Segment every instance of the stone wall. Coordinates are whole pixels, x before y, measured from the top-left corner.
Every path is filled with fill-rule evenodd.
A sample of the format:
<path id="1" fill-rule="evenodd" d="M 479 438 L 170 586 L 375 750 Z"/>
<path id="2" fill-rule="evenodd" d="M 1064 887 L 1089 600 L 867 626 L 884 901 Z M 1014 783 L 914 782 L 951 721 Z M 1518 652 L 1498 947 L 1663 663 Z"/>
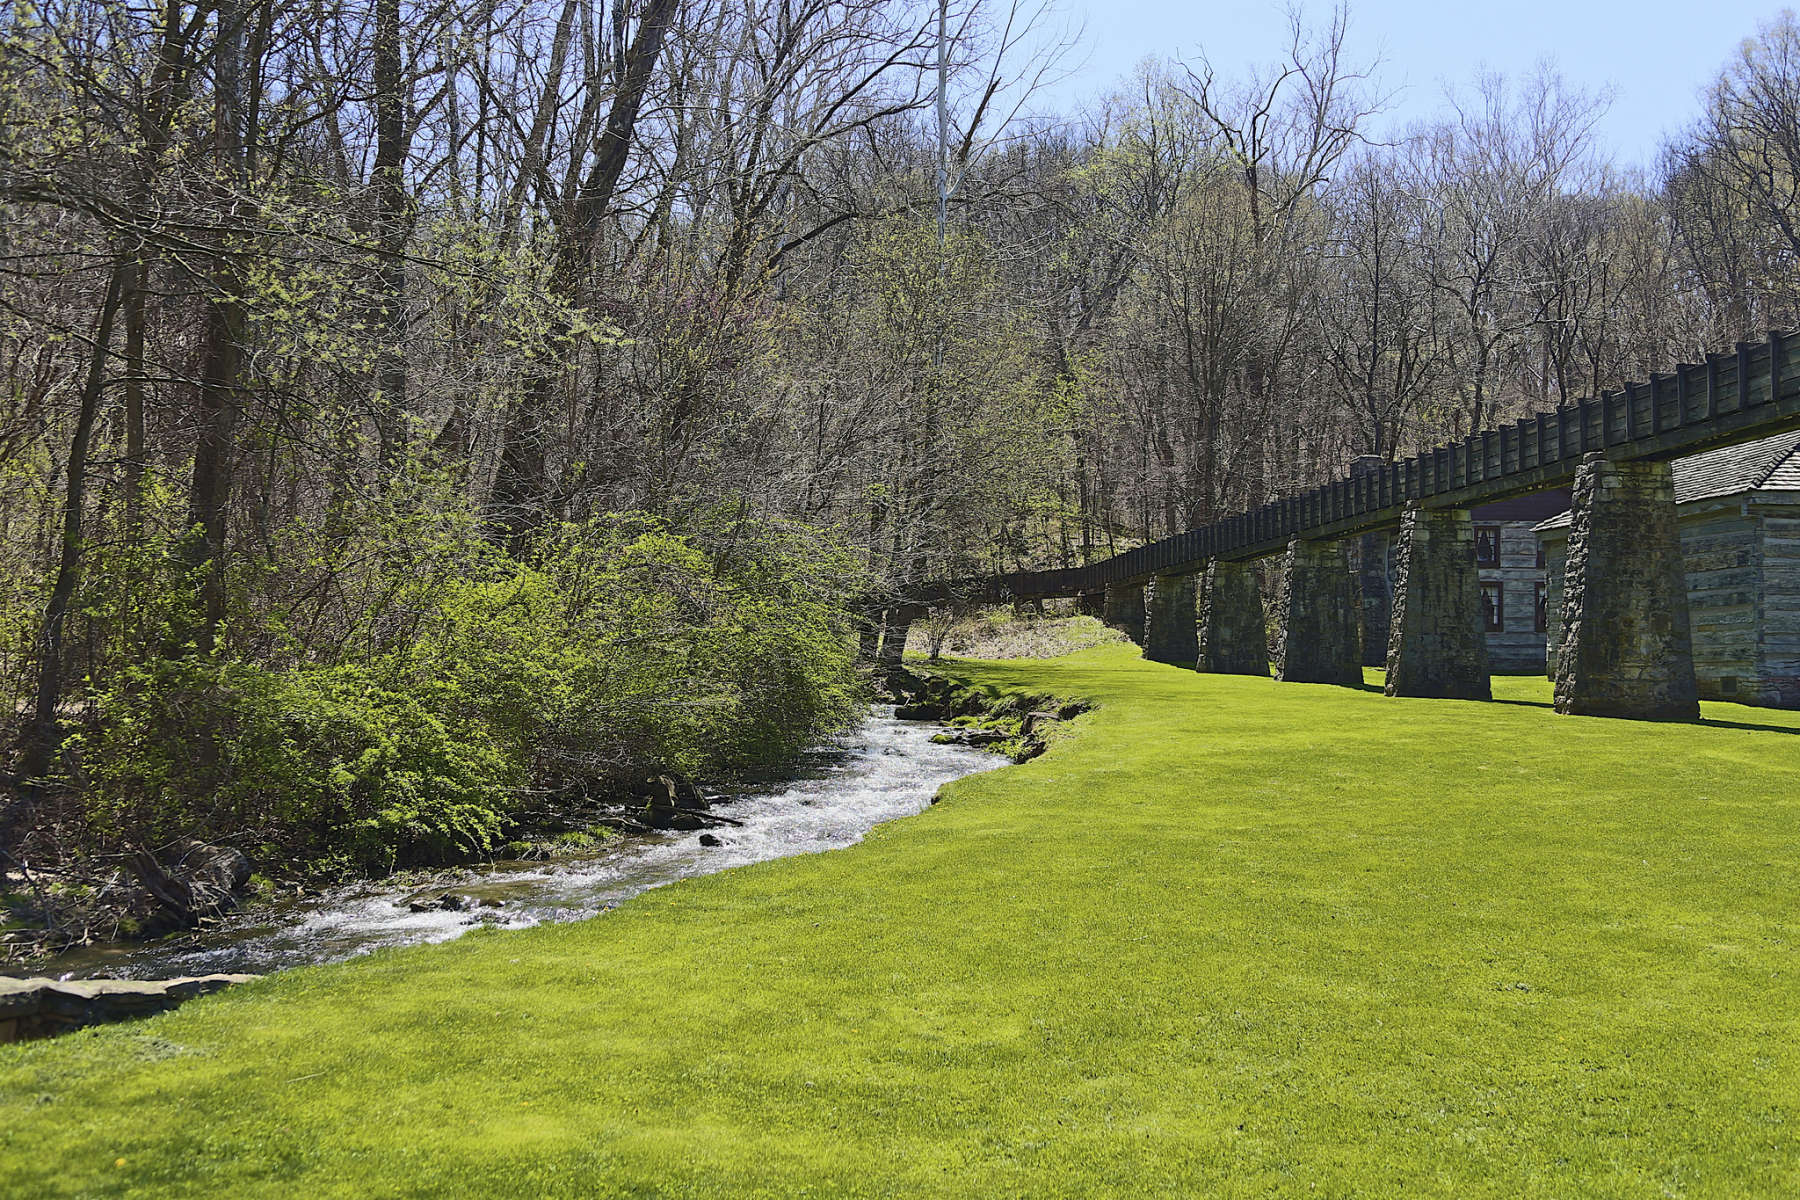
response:
<path id="1" fill-rule="evenodd" d="M 0 1043 L 28 1040 L 58 1034 L 90 1025 L 131 1019 L 171 1009 L 190 999 L 259 977 L 245 974 L 218 974 L 156 981 L 19 979 L 0 977 Z"/>
<path id="2" fill-rule="evenodd" d="M 1201 584 L 1196 668 L 1209 673 L 1243 674 L 1269 677 L 1267 631 L 1256 563 L 1209 561 Z"/>
<path id="3" fill-rule="evenodd" d="M 881 666 L 892 671 L 900 667 L 913 623 L 925 615 L 925 610 L 917 606 L 904 606 L 886 611 L 878 659 Z"/>
<path id="4" fill-rule="evenodd" d="M 1800 707 L 1800 505 L 1734 500 L 1690 503 L 1677 509 L 1686 578 L 1694 670 L 1699 697 L 1769 707 Z M 1549 676 L 1555 679 L 1568 530 L 1554 527 L 1544 532 L 1549 620 Z"/>
<path id="5" fill-rule="evenodd" d="M 1468 510 L 1422 510 L 1415 506 L 1406 511 L 1398 539 L 1395 592 L 1387 658 L 1386 693 L 1391 696 L 1478 699 L 1491 699 L 1473 524 Z"/>
<path id="6" fill-rule="evenodd" d="M 1364 534 L 1353 543 L 1353 557 L 1358 577 L 1358 593 L 1361 609 L 1363 666 L 1385 667 L 1392 602 L 1392 531 L 1384 529 Z M 1386 462 L 1380 455 L 1363 454 L 1352 460 L 1349 470 L 1350 478 L 1355 479 L 1378 474 Z"/>
<path id="7" fill-rule="evenodd" d="M 1576 475 L 1565 577 L 1555 691 L 1556 711 L 1567 714 L 1686 720 L 1698 718 L 1698 694 L 1693 662 L 1687 586 L 1669 463 L 1613 462 L 1596 453 L 1588 455 Z"/>
<path id="8" fill-rule="evenodd" d="M 1389 636 L 1393 599 L 1391 533 L 1384 530 L 1364 535 L 1357 540 L 1357 570 L 1362 624 L 1363 666 L 1385 667 Z"/>
<path id="9" fill-rule="evenodd" d="M 1192 664 L 1198 659 L 1196 578 L 1192 574 L 1155 575 L 1145 593 L 1146 625 L 1144 639 L 1144 656 L 1154 662 Z"/>
<path id="10" fill-rule="evenodd" d="M 1105 609 L 1103 620 L 1109 626 L 1126 634 L 1128 638 L 1140 646 L 1144 645 L 1145 625 L 1145 586 L 1141 584 L 1121 583 L 1108 585 L 1105 591 Z"/>
<path id="11" fill-rule="evenodd" d="M 1289 545 L 1284 569 L 1280 610 L 1283 622 L 1276 666 L 1276 678 L 1290 682 L 1329 683 L 1357 687 L 1362 685 L 1361 612 L 1351 573 L 1340 543 L 1294 539 Z"/>

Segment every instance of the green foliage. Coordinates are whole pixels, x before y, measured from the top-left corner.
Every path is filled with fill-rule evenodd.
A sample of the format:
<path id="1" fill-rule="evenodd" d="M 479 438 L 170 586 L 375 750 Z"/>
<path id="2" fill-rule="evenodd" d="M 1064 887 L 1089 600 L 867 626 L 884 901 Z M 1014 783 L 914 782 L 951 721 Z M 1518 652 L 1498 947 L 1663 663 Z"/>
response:
<path id="1" fill-rule="evenodd" d="M 102 836 L 156 845 L 181 834 L 255 835 L 341 855 L 365 871 L 466 857 L 491 850 L 521 772 L 482 724 L 452 723 L 446 691 L 423 681 L 386 677 L 361 666 L 276 670 L 227 660 L 160 660 L 128 671 L 97 699 L 101 723 L 82 756 L 91 784 L 90 815 Z"/>
<path id="2" fill-rule="evenodd" d="M 851 635 L 842 604 L 855 580 L 841 554 L 820 549 L 800 531 L 776 526 L 716 557 L 647 516 L 626 514 L 559 528 L 546 537 L 532 563 L 485 580 L 453 580 L 443 588 L 435 620 L 408 654 L 414 673 L 442 679 L 521 758 L 535 758 L 541 773 L 603 775 L 661 764 L 692 774 L 742 762 L 778 760 L 849 717 L 858 698 L 851 666 Z M 810 587 L 830 575 L 827 587 Z"/>
<path id="3" fill-rule="evenodd" d="M 979 231 L 949 230 L 941 243 L 932 223 L 895 217 L 864 230 L 846 257 L 858 284 L 844 311 L 831 313 L 832 336 L 844 338 L 843 356 L 858 366 L 845 388 L 893 414 L 892 459 L 863 485 L 863 501 L 882 524 L 904 530 L 893 549 L 870 548 L 891 572 L 951 575 L 1031 561 L 1041 547 L 1031 543 L 1064 516 L 1067 505 L 1059 496 L 1069 464 L 1065 400 L 1046 377 L 1030 323 L 1009 300 L 1009 286 L 997 248 Z"/>
<path id="4" fill-rule="evenodd" d="M 259 596 L 262 626 L 238 631 L 231 648 L 206 658 L 175 637 L 187 595 L 175 566 L 134 565 L 143 641 L 169 648 L 93 686 L 93 720 L 72 746 L 89 799 L 91 834 L 99 843 L 158 843 L 180 835 L 253 837 L 307 857 L 336 856 L 364 872 L 490 854 L 510 831 L 527 786 L 614 780 L 652 768 L 698 774 L 745 763 L 778 761 L 851 718 L 861 697 L 844 603 L 861 582 L 844 556 L 813 531 L 776 524 L 750 532 L 723 525 L 686 537 L 643 515 L 620 515 L 555 529 L 524 564 L 494 553 L 466 527 L 397 514 L 388 530 L 365 533 L 365 549 L 385 558 L 384 577 L 340 585 L 365 601 L 328 656 L 303 651 L 327 640 L 304 626 L 304 606 Z M 318 560 L 297 552 L 285 579 L 338 574 L 342 551 Z M 252 576 L 240 580 L 243 589 L 275 587 Z"/>

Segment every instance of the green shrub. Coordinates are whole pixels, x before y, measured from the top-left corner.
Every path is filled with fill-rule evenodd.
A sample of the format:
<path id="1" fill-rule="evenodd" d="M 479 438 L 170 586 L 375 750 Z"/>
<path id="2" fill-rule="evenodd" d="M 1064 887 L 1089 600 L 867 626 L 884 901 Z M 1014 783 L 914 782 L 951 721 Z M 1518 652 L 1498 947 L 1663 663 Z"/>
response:
<path id="1" fill-rule="evenodd" d="M 157 661 L 122 674 L 114 687 L 97 698 L 97 731 L 86 738 L 81 761 L 90 784 L 90 817 L 104 836 L 153 846 L 179 836 L 252 838 L 302 851 L 337 851 L 365 870 L 466 857 L 492 849 L 521 775 L 482 726 L 447 723 L 434 689 L 385 678 L 363 667 L 269 670 L 251 664 L 197 660 Z"/>
<path id="2" fill-rule="evenodd" d="M 279 636 L 238 636 L 211 657 L 173 652 L 115 672 L 99 684 L 74 759 L 88 792 L 91 832 L 103 843 L 159 844 L 176 837 L 230 838 L 309 858 L 336 857 L 365 872 L 490 854 L 511 833 L 526 788 L 614 782 L 651 769 L 697 774 L 783 759 L 854 716 L 862 699 L 845 600 L 860 583 L 851 564 L 814 531 L 789 526 L 702 531 L 721 551 L 634 513 L 553 529 L 527 563 L 453 546 L 436 558 L 459 569 L 432 575 L 428 591 L 403 574 L 420 555 L 397 559 L 391 587 L 361 587 L 408 613 L 405 638 L 370 639 L 359 661 L 307 661 L 288 624 Z"/>

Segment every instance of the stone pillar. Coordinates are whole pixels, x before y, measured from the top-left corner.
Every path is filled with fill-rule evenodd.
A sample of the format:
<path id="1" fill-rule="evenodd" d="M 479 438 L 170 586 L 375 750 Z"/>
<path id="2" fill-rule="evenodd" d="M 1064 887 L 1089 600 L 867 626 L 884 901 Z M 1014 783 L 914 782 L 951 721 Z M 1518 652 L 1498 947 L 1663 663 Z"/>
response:
<path id="1" fill-rule="evenodd" d="M 1100 618 L 1104 618 L 1104 594 L 1100 592 L 1087 592 L 1077 594 L 1076 610 L 1078 614 Z"/>
<path id="2" fill-rule="evenodd" d="M 1387 530 L 1365 534 L 1359 540 L 1358 590 L 1361 606 L 1363 666 L 1385 666 L 1390 630 L 1390 617 L 1393 604 L 1393 584 L 1389 574 L 1391 535 Z"/>
<path id="3" fill-rule="evenodd" d="M 1107 585 L 1104 595 L 1104 621 L 1107 625 L 1124 633 L 1136 644 L 1143 645 L 1145 630 L 1145 584 L 1117 583 Z"/>
<path id="4" fill-rule="evenodd" d="M 1414 505 L 1406 510 L 1399 535 L 1390 638 L 1387 649 L 1386 695 L 1491 700 L 1485 633 L 1482 620 L 1480 584 L 1471 514 L 1467 509 L 1426 510 Z"/>
<path id="5" fill-rule="evenodd" d="M 1144 646 L 1144 656 L 1154 662 L 1192 664 L 1198 660 L 1198 643 L 1196 629 L 1196 582 L 1193 574 L 1161 574 L 1153 577 L 1146 593 L 1146 622 Z"/>
<path id="6" fill-rule="evenodd" d="M 1560 713 L 1662 720 L 1698 720 L 1698 694 L 1694 668 L 1685 570 L 1669 463 L 1613 462 L 1590 453 L 1575 478 L 1556 671 L 1555 708 Z"/>
<path id="7" fill-rule="evenodd" d="M 1353 687 L 1362 685 L 1360 606 L 1340 543 L 1293 539 L 1287 550 L 1280 609 L 1282 628 L 1276 666 L 1276 679 L 1292 682 L 1330 683 Z"/>
<path id="8" fill-rule="evenodd" d="M 1204 672 L 1253 675 L 1268 678 L 1269 672 L 1266 631 L 1260 586 L 1255 564 L 1214 560 L 1208 562 L 1202 587 L 1196 668 Z"/>

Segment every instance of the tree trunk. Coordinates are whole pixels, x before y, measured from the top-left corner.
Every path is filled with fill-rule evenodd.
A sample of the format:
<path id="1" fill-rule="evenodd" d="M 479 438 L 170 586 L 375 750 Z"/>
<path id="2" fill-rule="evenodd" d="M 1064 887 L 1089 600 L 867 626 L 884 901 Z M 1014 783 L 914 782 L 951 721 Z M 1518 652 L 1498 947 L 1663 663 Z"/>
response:
<path id="1" fill-rule="evenodd" d="M 120 299 L 136 266 L 122 253 L 116 260 L 97 322 L 78 414 L 66 462 L 65 501 L 56 574 L 36 638 L 38 665 L 33 714 L 25 729 L 21 772 L 28 784 L 41 781 L 49 772 L 61 741 L 57 712 L 62 691 L 67 615 L 81 576 L 88 454 L 105 384 L 107 354 Z"/>
<path id="2" fill-rule="evenodd" d="M 199 387 L 199 426 L 189 490 L 187 529 L 181 553 L 189 568 L 200 575 L 202 621 L 193 638 L 198 651 L 210 654 L 226 610 L 225 558 L 237 423 L 240 410 L 246 316 L 241 296 L 245 283 L 230 240 L 240 205 L 244 158 L 243 22 L 246 15 L 238 0 L 226 0 L 218 9 L 218 34 L 214 60 L 215 140 L 222 228 L 214 255 L 206 317 L 205 352 Z"/>
<path id="3" fill-rule="evenodd" d="M 574 312 L 583 304 L 581 281 L 628 159 L 642 102 L 676 6 L 675 0 L 647 0 L 635 35 L 621 62 L 616 93 L 597 143 L 595 157 L 559 229 L 559 246 L 550 284 L 552 295 Z M 570 327 L 566 317 L 556 320 L 537 354 L 522 392 L 510 409 L 502 437 L 500 462 L 487 510 L 490 529 L 514 554 L 520 553 L 545 518 L 550 496 L 549 445 Z"/>
<path id="4" fill-rule="evenodd" d="M 146 318 L 145 307 L 150 265 L 141 249 L 131 267 L 128 286 L 122 301 L 125 334 L 124 357 L 124 419 L 125 449 L 121 472 L 124 495 L 126 538 L 130 545 L 141 543 L 143 531 L 143 498 L 144 478 L 147 467 L 145 433 L 145 368 L 144 347 Z"/>
<path id="5" fill-rule="evenodd" d="M 404 92 L 399 0 L 375 0 L 375 36 L 373 60 L 377 140 L 372 173 L 377 205 L 377 236 L 380 258 L 376 284 L 383 335 L 376 371 L 376 420 L 383 477 L 391 476 L 403 461 L 407 451 L 406 404 L 407 371 L 404 354 L 408 323 L 406 311 L 404 250 L 409 234 L 409 205 L 403 177 L 407 148 L 404 122 L 406 103 Z"/>

